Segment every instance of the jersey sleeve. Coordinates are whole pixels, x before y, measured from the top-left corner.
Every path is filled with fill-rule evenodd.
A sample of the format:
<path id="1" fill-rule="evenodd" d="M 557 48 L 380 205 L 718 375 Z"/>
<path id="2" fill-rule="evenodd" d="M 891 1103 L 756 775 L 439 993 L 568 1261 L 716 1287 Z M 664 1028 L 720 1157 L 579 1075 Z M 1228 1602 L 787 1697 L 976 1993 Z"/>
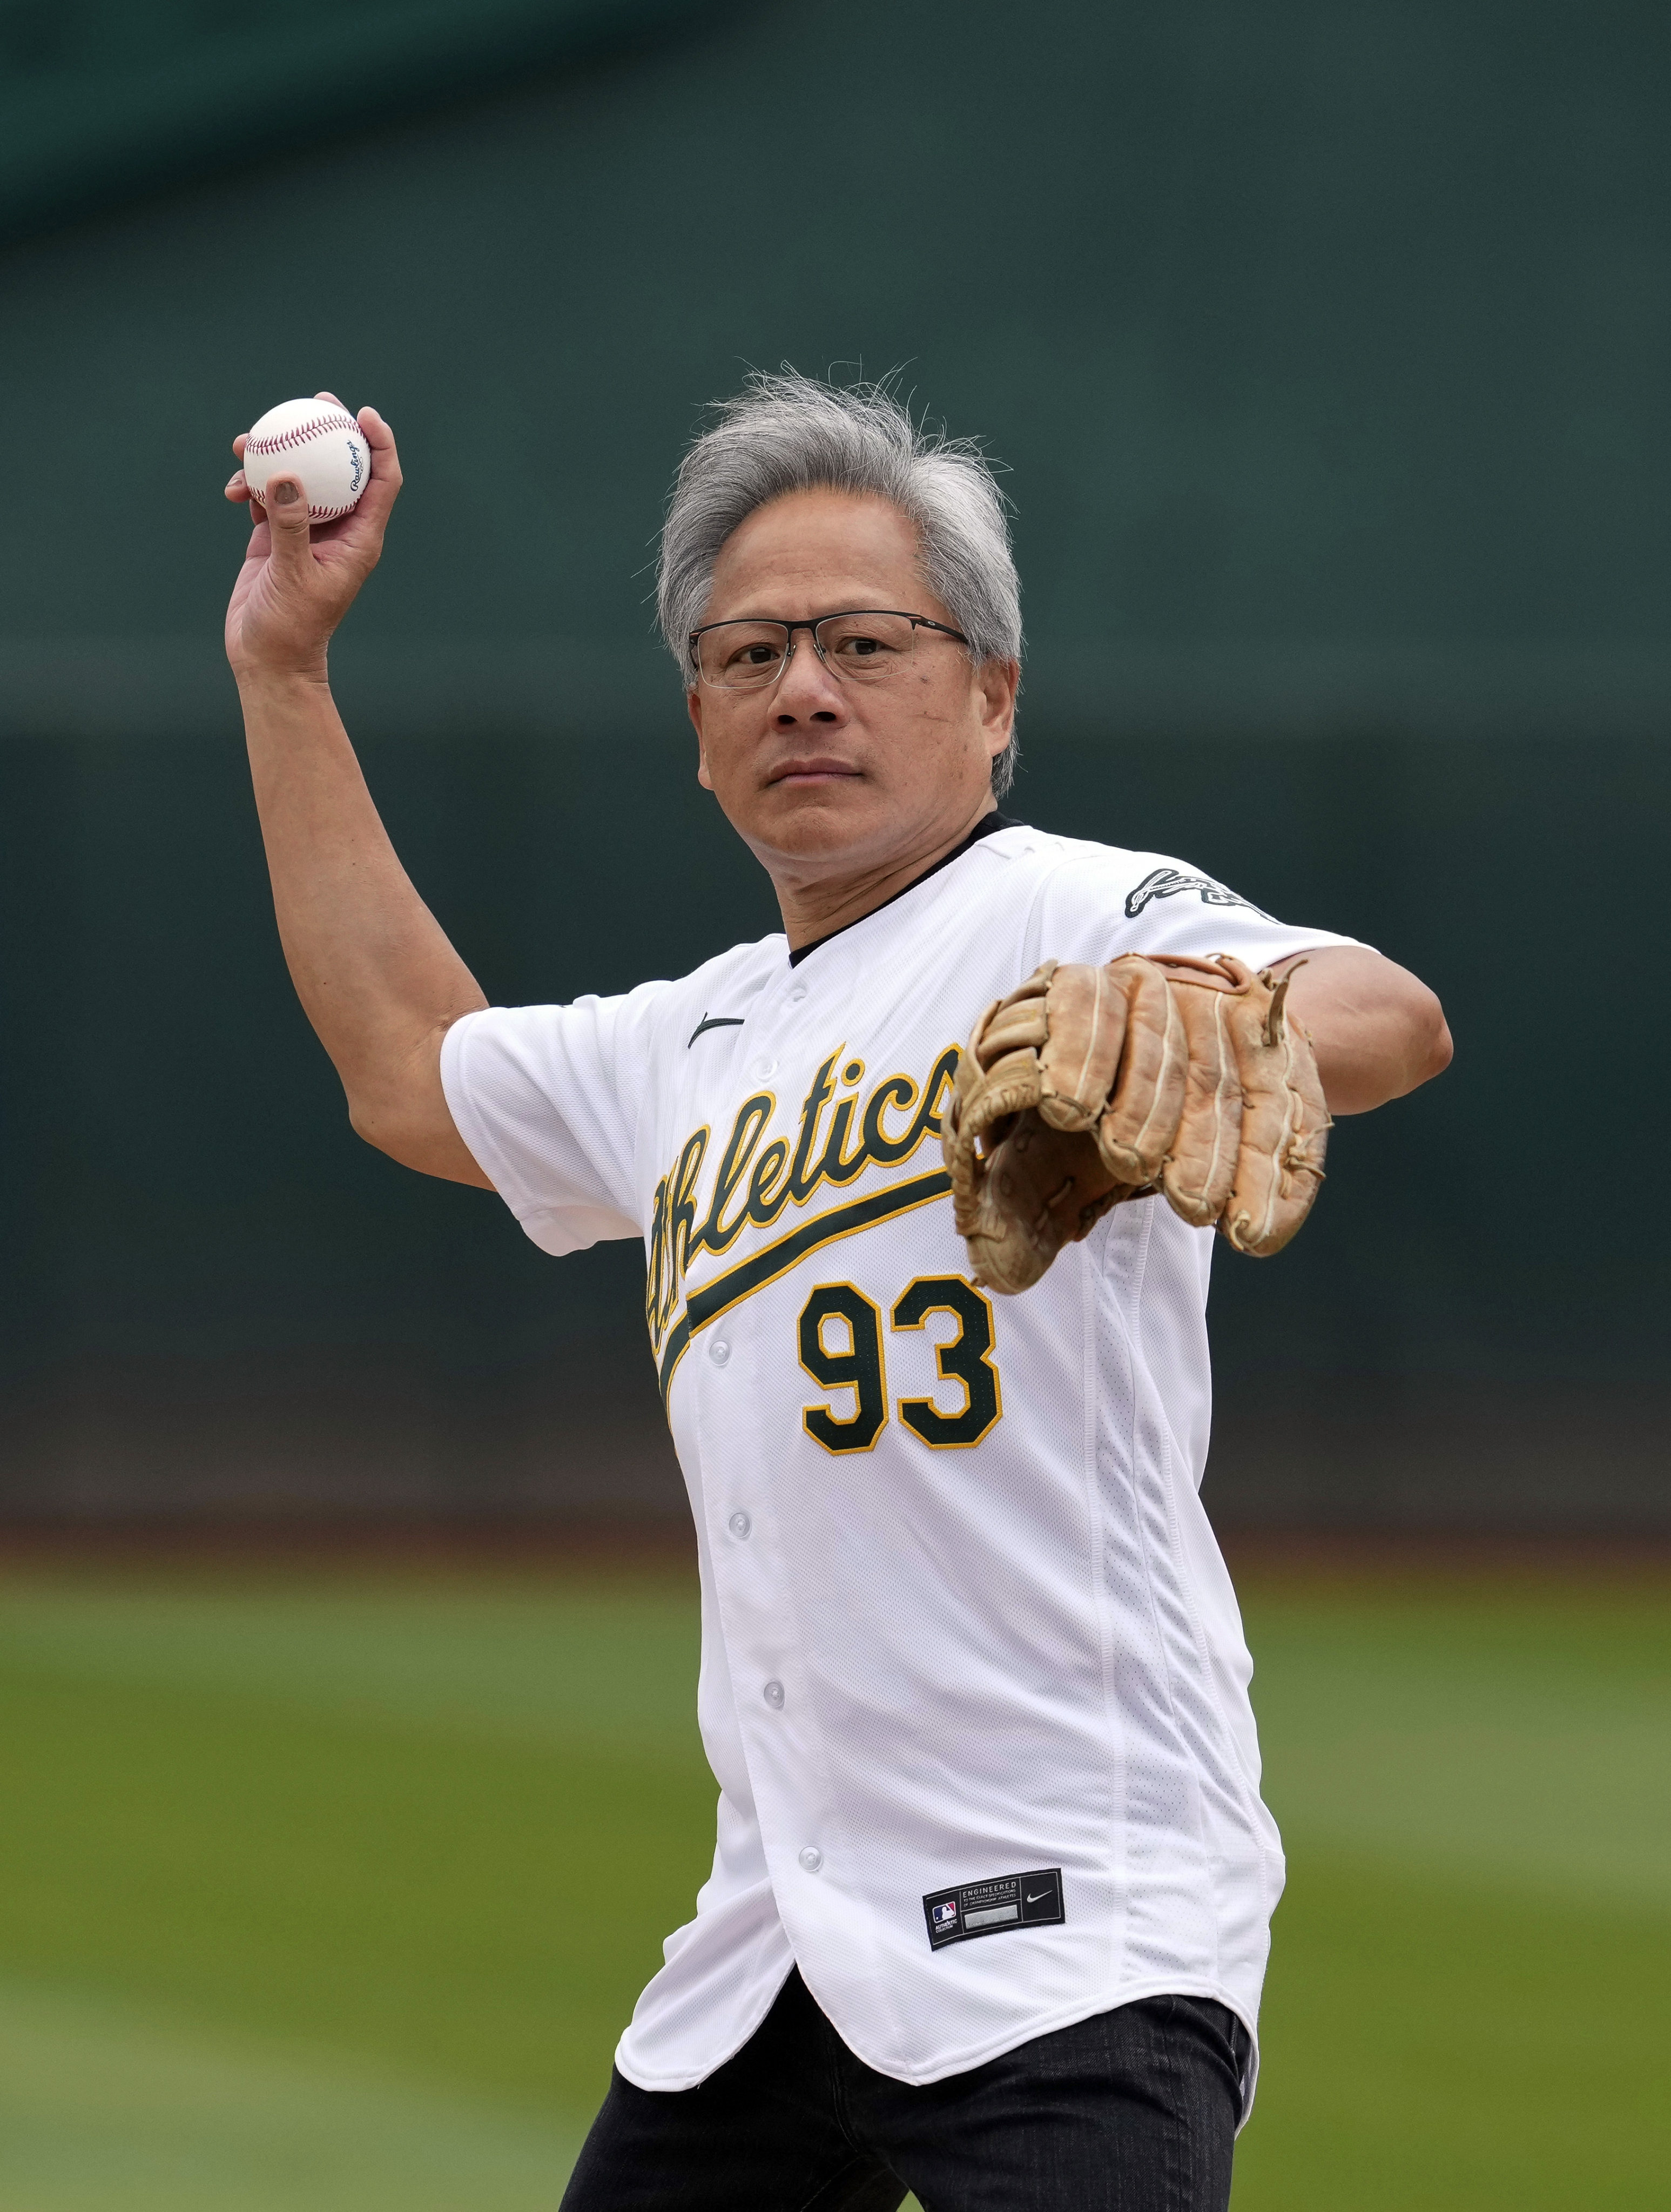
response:
<path id="1" fill-rule="evenodd" d="M 535 1244 L 558 1256 L 601 1241 L 642 1234 L 635 1170 L 636 1130 L 659 987 L 648 985 L 623 998 L 581 998 L 570 1005 L 483 1010 L 455 1021 L 443 1041 L 440 1071 L 449 1109 L 468 1149 Z"/>
<path id="2" fill-rule="evenodd" d="M 1182 860 L 1158 854 L 1080 845 L 1048 878 L 1040 903 L 1038 939 L 1042 957 L 1100 963 L 1123 953 L 1186 954 L 1206 957 L 1229 952 L 1257 969 L 1309 949 L 1357 944 L 1358 940 L 1324 928 L 1286 923 L 1270 915 L 1227 886 Z"/>

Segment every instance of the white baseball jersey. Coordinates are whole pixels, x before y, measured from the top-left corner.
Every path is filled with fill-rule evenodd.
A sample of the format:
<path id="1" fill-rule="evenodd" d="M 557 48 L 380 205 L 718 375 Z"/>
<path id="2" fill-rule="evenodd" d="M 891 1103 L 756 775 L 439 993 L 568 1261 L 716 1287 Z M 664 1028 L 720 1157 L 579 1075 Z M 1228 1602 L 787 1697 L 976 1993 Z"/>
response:
<path id="1" fill-rule="evenodd" d="M 793 1965 L 851 2051 L 891 2077 L 928 2083 L 1120 2003 L 1169 1991 L 1218 1999 L 1254 2030 L 1283 1858 L 1260 1791 L 1249 1658 L 1230 1582 L 1199 1499 L 1211 1407 L 1205 1311 L 1212 1240 L 1153 1199 L 1118 1206 L 1024 1295 L 997 1298 L 974 1286 L 954 1221 L 938 1132 L 960 1049 L 981 1012 L 1047 957 L 1100 963 L 1127 951 L 1237 954 L 1255 966 L 1344 938 L 1281 926 L 1182 863 L 1006 825 L 981 836 L 890 902 L 792 960 L 780 934 L 617 998 L 468 1015 L 446 1037 L 442 1079 L 460 1134 L 533 1241 L 556 1255 L 611 1237 L 645 1239 L 647 1331 L 698 1531 L 702 1617 L 699 1723 L 720 1790 L 714 1867 L 618 2046 L 621 2072 L 647 2090 L 694 2086 L 734 2053 L 760 2024 Z"/>

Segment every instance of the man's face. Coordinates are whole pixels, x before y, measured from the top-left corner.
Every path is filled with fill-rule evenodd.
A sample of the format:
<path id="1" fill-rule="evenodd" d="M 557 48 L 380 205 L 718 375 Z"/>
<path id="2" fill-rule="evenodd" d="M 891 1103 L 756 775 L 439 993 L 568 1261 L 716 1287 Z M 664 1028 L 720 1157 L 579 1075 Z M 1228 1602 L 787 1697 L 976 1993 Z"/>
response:
<path id="1" fill-rule="evenodd" d="M 933 630 L 918 630 L 914 657 L 889 680 L 868 684 L 845 680 L 823 665 L 804 629 L 781 679 L 771 690 L 729 691 L 698 683 L 689 693 L 689 709 L 701 744 L 700 781 L 714 793 L 728 820 L 775 877 L 803 881 L 890 863 L 953 838 L 987 809 L 992 760 L 1009 741 L 1018 673 L 1009 664 L 974 665 L 965 647 Z M 859 609 L 894 610 L 951 624 L 952 616 L 922 582 L 915 527 L 885 500 L 820 489 L 787 495 L 756 511 L 735 531 L 720 552 L 703 623 L 756 617 L 794 621 Z"/>

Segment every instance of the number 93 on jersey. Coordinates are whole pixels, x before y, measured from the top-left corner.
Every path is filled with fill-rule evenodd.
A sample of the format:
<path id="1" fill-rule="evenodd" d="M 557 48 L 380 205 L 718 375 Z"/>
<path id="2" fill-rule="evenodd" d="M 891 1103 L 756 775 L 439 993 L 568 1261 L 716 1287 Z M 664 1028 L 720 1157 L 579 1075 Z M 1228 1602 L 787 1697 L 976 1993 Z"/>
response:
<path id="1" fill-rule="evenodd" d="M 802 1410 L 805 1432 L 828 1452 L 847 1454 L 872 1450 L 890 1419 L 896 1419 L 925 1445 L 933 1449 L 967 1449 L 979 1443 L 1002 1417 L 1000 1380 L 993 1358 L 993 1312 L 988 1297 L 964 1277 L 917 1276 L 885 1310 L 849 1281 L 814 1286 L 799 1316 L 799 1363 L 824 1396 Z M 936 1379 L 931 1394 L 890 1395 L 890 1349 L 913 1340 L 932 1341 Z"/>

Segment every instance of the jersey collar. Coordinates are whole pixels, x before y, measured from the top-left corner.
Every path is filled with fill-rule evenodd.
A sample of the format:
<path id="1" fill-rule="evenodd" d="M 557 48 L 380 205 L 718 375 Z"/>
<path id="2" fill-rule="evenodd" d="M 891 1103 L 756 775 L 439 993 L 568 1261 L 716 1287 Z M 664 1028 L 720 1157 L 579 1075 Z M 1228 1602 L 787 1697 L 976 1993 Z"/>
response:
<path id="1" fill-rule="evenodd" d="M 1000 830 L 1022 826 L 994 809 L 984 816 L 958 844 L 866 915 L 788 953 L 789 966 L 796 966 L 823 947 L 920 886 L 925 881 L 957 860 L 980 840 Z"/>

